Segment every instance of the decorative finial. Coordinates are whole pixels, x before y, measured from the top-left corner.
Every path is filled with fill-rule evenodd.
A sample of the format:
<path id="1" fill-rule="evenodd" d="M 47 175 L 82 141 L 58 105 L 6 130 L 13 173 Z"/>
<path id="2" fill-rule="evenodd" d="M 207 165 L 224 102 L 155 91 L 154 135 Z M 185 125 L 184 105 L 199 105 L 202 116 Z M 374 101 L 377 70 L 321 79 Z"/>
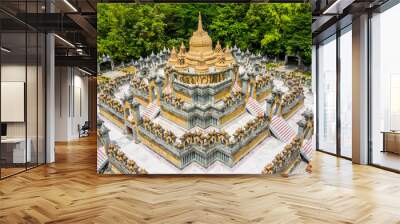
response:
<path id="1" fill-rule="evenodd" d="M 222 48 L 218 39 L 215 49 L 216 54 L 217 53 L 221 53 L 222 52 Z"/>
<path id="2" fill-rule="evenodd" d="M 185 53 L 186 48 L 185 47 L 184 43 L 182 42 L 181 41 L 180 52 L 181 53 Z"/>
<path id="3" fill-rule="evenodd" d="M 203 31 L 202 22 L 201 12 L 199 12 L 198 21 L 198 31 Z"/>

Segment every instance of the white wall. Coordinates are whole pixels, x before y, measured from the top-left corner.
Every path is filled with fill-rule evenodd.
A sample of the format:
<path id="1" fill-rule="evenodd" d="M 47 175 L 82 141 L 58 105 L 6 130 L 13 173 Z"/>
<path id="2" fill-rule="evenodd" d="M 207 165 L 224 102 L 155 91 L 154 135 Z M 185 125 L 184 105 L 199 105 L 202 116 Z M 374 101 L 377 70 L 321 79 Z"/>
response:
<path id="1" fill-rule="evenodd" d="M 88 79 L 87 77 L 83 77 L 81 73 L 76 74 L 77 70 L 75 70 L 74 78 L 73 83 L 74 88 L 72 88 L 73 92 L 73 96 L 71 96 L 74 102 L 71 102 L 71 105 L 73 105 L 73 108 L 71 108 L 72 113 L 71 126 L 71 130 L 70 135 L 72 139 L 80 137 L 77 135 L 79 135 L 77 126 L 79 125 L 83 125 L 85 121 L 88 121 Z"/>
<path id="2" fill-rule="evenodd" d="M 26 71 L 25 63 L 24 65 L 14 64 L 3 64 L 1 67 L 1 81 L 16 81 L 25 82 L 25 77 Z M 13 122 L 7 124 L 7 136 L 10 137 L 25 137 L 25 123 L 23 122 Z M 2 108 L 0 109 L 4 110 L 7 108 Z"/>
<path id="3" fill-rule="evenodd" d="M 70 81 L 69 72 L 69 67 L 56 67 L 55 70 L 55 141 L 64 141 L 68 140 L 68 131 L 69 103 L 68 105 L 69 98 L 68 93 L 69 95 L 69 85 Z"/>
<path id="4" fill-rule="evenodd" d="M 44 75 L 42 72 L 41 67 L 15 63 L 10 63 L 8 64 L 2 64 L 1 69 L 1 81 L 18 82 L 22 82 L 26 83 L 26 108 L 24 104 L 21 112 L 27 115 L 26 120 L 22 122 L 7 122 L 7 137 L 12 138 L 24 138 L 25 134 L 29 140 L 32 158 L 32 162 L 36 162 L 37 158 L 39 163 L 44 163 L 45 155 L 44 157 L 45 143 L 45 132 L 44 128 L 45 124 L 44 115 L 44 94 L 45 90 L 43 89 L 44 85 Z M 13 110 L 10 108 L 3 108 L 0 110 Z M 23 89 L 21 94 L 24 94 Z M 2 97 L 8 97 L 3 95 Z"/>
<path id="5" fill-rule="evenodd" d="M 37 104 L 36 89 L 37 82 L 36 77 L 36 66 L 28 66 L 17 64 L 3 64 L 1 67 L 1 81 L 8 82 L 26 82 L 25 77 L 27 71 L 28 73 L 27 102 L 28 137 L 31 132 L 29 131 L 32 126 L 32 130 L 35 130 L 34 134 L 36 135 L 36 124 L 37 119 L 36 108 Z M 8 122 L 8 137 L 25 137 L 25 122 Z M 35 78 L 32 78 L 32 74 L 34 74 Z M 2 108 L 2 110 L 7 110 L 7 108 Z M 39 105 L 40 108 L 43 105 Z"/>
<path id="6" fill-rule="evenodd" d="M 56 76 L 55 107 L 55 141 L 67 141 L 79 138 L 78 125 L 83 125 L 84 122 L 88 120 L 88 78 L 81 72 L 78 69 L 70 67 L 56 67 Z"/>

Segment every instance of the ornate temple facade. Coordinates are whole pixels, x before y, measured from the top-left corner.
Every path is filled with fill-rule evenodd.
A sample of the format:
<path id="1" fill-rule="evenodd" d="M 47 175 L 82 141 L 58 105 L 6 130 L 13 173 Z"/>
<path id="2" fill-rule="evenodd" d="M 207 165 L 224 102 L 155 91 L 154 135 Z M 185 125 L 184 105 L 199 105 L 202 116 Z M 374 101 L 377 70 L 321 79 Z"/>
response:
<path id="1" fill-rule="evenodd" d="M 218 161 L 231 168 L 248 154 L 261 142 L 271 136 L 270 126 L 272 117 L 276 116 L 287 118 L 291 116 L 303 105 L 304 96 L 300 78 L 292 74 L 268 71 L 266 67 L 267 58 L 252 54 L 248 51 L 242 52 L 236 46 L 232 48 L 228 46 L 222 47 L 218 40 L 214 48 L 212 40 L 203 28 L 201 15 L 199 13 L 197 29 L 190 38 L 188 48 L 182 43 L 178 50 L 174 47 L 170 50 L 165 49 L 157 54 L 152 53 L 149 57 L 131 63 L 131 67 L 120 66 L 121 74 L 116 77 L 100 79 L 98 87 L 99 114 L 119 127 L 138 144 L 143 144 L 181 170 L 195 162 L 205 168 Z M 271 164 L 262 172 L 269 173 L 280 172 L 293 163 L 299 156 L 305 133 L 313 127 L 309 125 L 300 129 L 295 143 L 286 150 L 285 163 Z M 118 168 L 127 174 L 131 169 L 138 173 L 145 173 L 144 169 L 139 169 L 133 162 L 124 157 L 115 144 L 107 143 L 112 145 L 109 153 Z M 286 92 L 274 88 L 273 79 L 281 79 L 288 88 Z M 127 86 L 128 90 L 119 100 L 112 97 L 121 86 Z M 309 113 L 303 116 L 308 125 L 312 120 Z M 239 118 L 244 116 L 250 119 L 243 123 Z M 242 123 L 241 127 L 237 128 L 234 123 Z"/>
<path id="2" fill-rule="evenodd" d="M 244 101 L 240 93 L 236 95 L 236 99 L 231 104 L 237 105 L 227 110 L 224 100 L 232 91 L 232 87 L 238 80 L 238 66 L 228 46 L 224 49 L 217 43 L 213 50 L 212 41 L 207 32 L 203 30 L 201 16 L 199 13 L 198 28 L 193 34 L 189 42 L 189 49 L 187 52 L 183 42 L 177 54 L 175 48 L 173 48 L 165 69 L 165 81 L 166 87 L 163 92 L 161 105 L 163 115 L 173 120 L 186 128 L 192 128 L 196 126 L 203 128 L 207 128 L 211 126 L 219 126 L 227 122 L 244 110 Z M 181 104 L 176 104 L 177 99 L 181 101 Z"/>

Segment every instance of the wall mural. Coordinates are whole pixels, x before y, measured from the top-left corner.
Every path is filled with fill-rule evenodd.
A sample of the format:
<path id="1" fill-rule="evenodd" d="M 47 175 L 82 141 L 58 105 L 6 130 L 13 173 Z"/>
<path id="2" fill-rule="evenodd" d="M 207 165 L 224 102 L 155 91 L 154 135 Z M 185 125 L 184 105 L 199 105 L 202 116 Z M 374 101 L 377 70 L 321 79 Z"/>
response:
<path id="1" fill-rule="evenodd" d="M 98 138 L 98 173 L 107 174 L 279 174 L 285 176 L 306 171 L 311 172 L 312 142 L 314 127 L 312 107 L 313 103 L 309 58 L 311 54 L 311 12 L 309 4 L 186 4 L 185 6 L 164 4 L 146 5 L 122 4 L 98 4 L 99 47 L 98 110 L 97 134 Z M 274 22 L 278 17 L 282 24 Z M 232 36 L 242 31 L 243 35 Z M 258 37 L 252 34 L 255 29 Z"/>

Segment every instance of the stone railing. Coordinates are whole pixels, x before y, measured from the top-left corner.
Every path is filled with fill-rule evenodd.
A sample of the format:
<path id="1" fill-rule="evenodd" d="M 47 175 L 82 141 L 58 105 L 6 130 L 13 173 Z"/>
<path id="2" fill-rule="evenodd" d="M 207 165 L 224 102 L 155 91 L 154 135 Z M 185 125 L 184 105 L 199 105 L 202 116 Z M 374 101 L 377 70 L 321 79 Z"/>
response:
<path id="1" fill-rule="evenodd" d="M 232 82 L 232 80 L 233 79 L 229 78 L 224 81 L 219 83 L 213 84 L 209 84 L 205 86 L 194 85 L 181 83 L 180 81 L 176 80 L 173 81 L 173 87 L 175 91 L 181 92 L 186 95 L 191 97 L 193 101 L 193 102 L 201 104 L 206 104 L 212 101 L 212 97 L 217 93 L 231 88 Z"/>
<path id="2" fill-rule="evenodd" d="M 293 100 L 287 101 L 282 102 L 282 114 L 286 114 L 290 112 L 303 100 L 304 100 L 304 95 L 298 95 L 300 96 L 296 96 Z"/>
<path id="3" fill-rule="evenodd" d="M 118 100 L 117 99 L 113 99 L 111 96 L 103 94 L 100 94 L 99 99 L 99 104 L 101 104 L 103 106 L 108 106 L 106 107 L 110 108 L 119 113 L 123 113 L 123 107 L 122 103 Z"/>
<path id="4" fill-rule="evenodd" d="M 218 144 L 223 145 L 225 146 L 229 144 L 230 137 L 228 133 L 219 131 L 212 131 L 207 133 L 203 133 L 203 132 L 198 131 L 196 132 L 186 132 L 180 139 L 180 144 L 178 144 L 178 148 L 182 150 L 184 150 L 193 146 L 199 146 L 205 150 L 207 151 L 209 147 L 211 147 L 214 145 Z"/>
<path id="5" fill-rule="evenodd" d="M 103 87 L 108 84 L 108 83 L 110 79 L 109 77 L 104 76 L 100 75 L 101 76 L 98 76 L 97 81 L 97 85 L 98 89 L 99 87 Z"/>
<path id="6" fill-rule="evenodd" d="M 142 122 L 138 127 L 140 133 L 174 155 L 180 160 L 181 164 L 179 168 L 183 168 L 191 163 L 191 162 L 196 161 L 204 167 L 207 167 L 216 161 L 220 161 L 229 166 L 233 166 L 233 154 L 235 153 L 259 136 L 260 133 L 268 130 L 268 121 L 266 117 L 259 117 L 249 122 L 243 127 L 234 133 L 240 133 L 236 136 L 231 136 L 225 132 L 216 132 L 204 133 L 200 132 L 186 133 L 178 140 L 172 137 L 169 141 L 165 136 L 168 131 L 165 130 L 149 120 Z"/>
<path id="7" fill-rule="evenodd" d="M 98 92 L 110 95 L 114 94 L 117 89 L 121 86 L 130 82 L 132 75 L 123 75 L 125 76 L 121 76 L 114 78 L 109 78 L 103 77 L 103 78 L 98 80 L 97 85 Z"/>
<path id="8" fill-rule="evenodd" d="M 117 110 L 112 107 L 109 106 L 109 104 L 103 102 L 99 102 L 98 104 L 100 107 L 100 108 L 113 115 L 120 119 L 122 121 L 124 120 L 124 116 L 123 111 L 121 108 L 121 110 Z M 122 108 L 122 104 L 121 107 Z"/>
<path id="9" fill-rule="evenodd" d="M 98 85 L 97 90 L 99 93 L 103 93 L 108 95 L 112 95 L 114 94 L 116 90 L 116 86 L 115 85 L 111 85 L 107 83 L 106 84 L 100 85 Z"/>
<path id="10" fill-rule="evenodd" d="M 130 79 L 134 76 L 132 74 L 128 74 L 124 76 L 115 77 L 117 78 L 114 79 L 117 86 L 120 86 L 128 83 L 132 80 Z"/>
<path id="11" fill-rule="evenodd" d="M 269 76 L 258 76 L 260 77 L 256 78 L 257 80 L 255 84 L 256 94 L 258 95 L 263 92 L 264 92 L 269 89 L 272 89 L 272 82 Z"/>
<path id="12" fill-rule="evenodd" d="M 301 90 L 296 88 L 296 90 L 292 90 L 288 93 L 283 96 L 282 99 L 281 104 L 282 110 L 281 114 L 286 114 L 290 112 L 294 108 L 305 99 L 304 93 L 303 92 L 301 88 Z"/>
<path id="13" fill-rule="evenodd" d="M 104 124 L 104 122 L 100 119 L 98 119 L 97 122 L 97 144 L 98 146 L 102 146 L 106 149 L 107 149 L 110 143 L 109 131 L 110 131 Z"/>
<path id="14" fill-rule="evenodd" d="M 273 70 L 272 72 L 271 70 L 271 74 L 274 78 L 283 80 L 287 74 L 286 72 Z"/>
<path id="15" fill-rule="evenodd" d="M 309 139 L 312 137 L 314 129 L 314 116 L 312 111 L 310 110 L 306 110 L 306 111 L 302 113 L 303 118 L 297 122 L 298 128 L 298 132 L 297 137 L 301 139 Z"/>
<path id="16" fill-rule="evenodd" d="M 110 141 L 109 133 L 109 129 L 105 127 L 102 120 L 97 120 L 97 134 L 99 146 L 103 146 L 108 158 L 108 162 L 107 164 L 111 163 L 111 165 L 118 169 L 121 173 L 126 174 L 146 174 L 147 172 L 143 169 L 138 166 L 133 160 L 128 160 L 127 156 L 120 149 L 118 145 L 114 142 Z M 101 174 L 106 169 L 107 169 L 108 164 L 107 166 L 98 168 L 98 170 Z"/>
<path id="17" fill-rule="evenodd" d="M 232 147 L 235 148 L 235 146 L 239 146 L 236 148 L 240 148 L 241 146 L 246 144 L 253 139 L 259 135 L 257 134 L 259 134 L 267 129 L 268 129 L 269 120 L 268 119 L 265 115 L 262 115 L 248 122 L 243 126 L 234 131 L 233 138 Z M 235 151 L 237 150 L 232 150 Z"/>
<path id="18" fill-rule="evenodd" d="M 243 93 L 239 92 L 234 92 L 230 95 L 222 99 L 223 104 L 223 108 L 222 108 L 225 112 L 225 110 L 233 107 L 234 106 L 241 104 L 242 101 L 243 103 L 243 97 L 244 99 Z"/>
<path id="19" fill-rule="evenodd" d="M 134 96 L 138 96 L 143 99 L 146 100 L 148 99 L 149 95 L 148 93 L 137 89 L 132 89 L 132 92 Z"/>
<path id="20" fill-rule="evenodd" d="M 232 142 L 232 137 L 226 134 L 222 134 L 223 138 L 220 139 L 223 141 L 217 141 L 211 144 L 210 143 L 202 144 L 192 144 L 182 149 L 183 152 L 182 157 L 182 166 L 185 167 L 193 161 L 198 162 L 204 166 L 207 167 L 216 161 L 219 161 L 230 167 L 234 166 L 232 155 L 248 144 L 257 137 L 258 137 L 260 133 L 268 130 L 268 123 L 266 119 L 262 121 L 258 119 L 254 119 L 260 121 L 258 122 L 251 121 L 246 124 L 248 130 L 252 130 L 243 135 L 240 139 L 234 139 Z M 249 128 L 250 124 L 255 128 Z M 204 139 L 209 139 L 205 135 Z"/>
<path id="21" fill-rule="evenodd" d="M 176 96 L 169 93 L 168 94 L 164 93 L 163 94 L 161 100 L 167 104 L 172 106 L 179 110 L 182 110 L 184 105 L 184 101 L 180 98 Z"/>
<path id="22" fill-rule="evenodd" d="M 130 81 L 131 87 L 131 89 L 134 95 L 140 96 L 145 99 L 147 99 L 149 95 L 149 85 L 144 82 L 143 80 L 137 79 L 133 79 Z"/>
<path id="23" fill-rule="evenodd" d="M 274 174 L 281 173 L 284 171 L 288 174 L 292 171 L 296 164 L 300 159 L 301 148 L 303 144 L 305 139 L 309 139 L 312 137 L 314 128 L 313 125 L 313 115 L 312 111 L 308 110 L 302 113 L 303 118 L 297 122 L 298 126 L 298 131 L 297 136 L 293 138 L 291 142 L 285 146 L 283 150 L 275 156 L 271 163 L 264 167 L 262 171 L 263 174 Z"/>
<path id="24" fill-rule="evenodd" d="M 283 151 L 278 153 L 272 161 L 272 162 L 265 166 L 263 170 L 262 169 L 262 174 L 275 174 L 280 173 L 286 170 L 300 155 L 301 145 L 302 141 L 298 138 L 296 137 L 288 144 L 284 147 Z"/>
<path id="25" fill-rule="evenodd" d="M 138 166 L 135 161 L 131 160 L 128 159 L 124 152 L 120 150 L 119 146 L 114 143 L 113 143 L 111 144 L 110 144 L 106 152 L 108 156 L 109 160 L 109 162 L 123 174 L 147 174 L 146 170 Z"/>
<path id="26" fill-rule="evenodd" d="M 286 87 L 287 85 L 290 89 L 294 87 L 299 87 L 303 86 L 307 88 L 311 88 L 311 76 L 304 76 L 306 75 L 302 72 L 289 72 L 291 73 L 286 73 L 286 75 L 280 77 L 280 79 L 285 83 Z"/>
<path id="27" fill-rule="evenodd" d="M 161 137 L 160 136 L 153 133 L 142 126 L 139 125 L 137 128 L 138 128 L 138 130 L 141 134 L 142 135 L 146 136 L 152 141 L 156 143 L 162 147 L 170 152 L 177 157 L 180 157 L 181 153 L 181 151 L 177 148 L 176 143 L 175 141 L 174 144 L 171 144 Z"/>
<path id="28" fill-rule="evenodd" d="M 196 125 L 202 128 L 206 128 L 213 125 L 219 125 L 219 120 L 224 116 L 230 114 L 240 107 L 242 107 L 245 105 L 245 101 L 244 96 L 231 102 L 229 106 L 223 105 L 219 107 L 215 105 L 207 104 L 209 105 L 201 105 L 193 104 L 185 102 L 182 106 L 178 107 L 169 102 L 164 98 L 161 99 L 161 105 L 164 110 L 171 112 L 177 115 L 187 121 L 190 129 Z"/>
<path id="29" fill-rule="evenodd" d="M 149 132 L 154 136 L 161 140 L 170 145 L 174 145 L 176 141 L 177 137 L 176 136 L 172 131 L 166 130 L 160 125 L 153 122 L 149 119 L 148 118 L 144 118 L 141 123 L 141 127 L 142 125 L 144 129 Z"/>
<path id="30" fill-rule="evenodd" d="M 105 153 L 108 148 L 110 144 L 109 129 L 105 126 L 103 121 L 100 119 L 98 119 L 97 122 L 96 126 L 97 128 L 97 145 L 98 149 L 96 150 L 103 150 L 104 147 Z M 109 162 L 108 157 L 107 159 L 103 158 L 97 158 L 104 160 L 100 163 L 98 163 L 98 165 L 96 169 L 97 171 L 97 173 L 102 174 L 107 170 Z"/>
<path id="31" fill-rule="evenodd" d="M 305 97 L 302 91 L 298 90 L 292 90 L 288 93 L 284 95 L 282 94 L 284 93 L 278 90 L 274 90 L 271 96 L 269 96 L 266 100 L 266 112 L 267 114 L 271 114 L 271 116 L 276 115 L 280 115 L 284 116 L 288 114 L 294 110 L 299 104 L 304 102 Z"/>
<path id="32" fill-rule="evenodd" d="M 101 102 L 104 106 L 104 104 L 111 108 L 117 112 L 122 114 L 123 112 L 123 107 L 122 103 L 118 100 L 114 99 L 111 99 L 111 100 L 104 102 L 105 101 Z"/>
<path id="33" fill-rule="evenodd" d="M 190 115 L 189 114 L 189 113 L 182 108 L 177 108 L 176 106 L 166 102 L 164 99 L 161 99 L 161 105 L 162 109 L 166 110 L 167 111 L 171 112 L 180 117 L 184 118 L 185 120 L 189 120 Z"/>

